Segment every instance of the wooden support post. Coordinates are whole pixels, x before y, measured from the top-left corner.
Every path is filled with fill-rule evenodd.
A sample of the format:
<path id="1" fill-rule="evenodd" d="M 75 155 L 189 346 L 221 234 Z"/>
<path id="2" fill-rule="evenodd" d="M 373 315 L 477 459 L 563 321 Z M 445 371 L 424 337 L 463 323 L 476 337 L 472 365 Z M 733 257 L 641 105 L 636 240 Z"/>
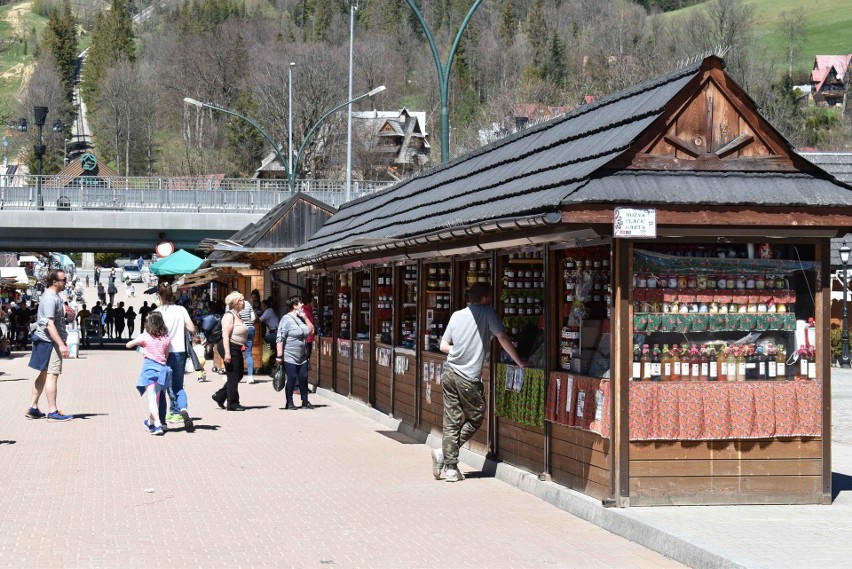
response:
<path id="1" fill-rule="evenodd" d="M 830 339 L 831 273 L 830 239 L 822 239 L 815 247 L 817 266 L 815 282 L 815 297 L 816 345 L 819 347 L 816 352 L 819 374 L 822 379 L 822 483 L 823 504 L 830 505 L 832 501 L 831 432 L 831 353 Z"/>
<path id="2" fill-rule="evenodd" d="M 633 269 L 633 251 L 632 242 L 622 239 L 614 239 L 612 249 L 613 256 L 611 266 L 613 270 L 614 298 L 611 330 L 615 331 L 611 352 L 611 373 L 612 402 L 611 409 L 612 433 L 610 461 L 612 504 L 618 507 L 629 507 L 629 413 L 630 347 L 632 343 L 632 325 L 630 291 Z"/>

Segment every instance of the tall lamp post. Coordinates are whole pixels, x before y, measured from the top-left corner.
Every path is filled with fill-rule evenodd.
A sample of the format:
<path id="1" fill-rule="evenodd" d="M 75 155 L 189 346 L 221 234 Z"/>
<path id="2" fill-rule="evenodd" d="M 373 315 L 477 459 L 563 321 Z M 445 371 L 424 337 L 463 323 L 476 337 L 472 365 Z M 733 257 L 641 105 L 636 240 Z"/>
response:
<path id="1" fill-rule="evenodd" d="M 840 259 L 843 269 L 843 294 L 842 317 L 842 326 L 843 326 L 841 338 L 842 346 L 842 353 L 840 363 L 841 367 L 847 368 L 852 367 L 850 364 L 849 339 L 849 327 L 848 314 L 847 297 L 849 292 L 847 266 L 849 261 L 850 253 L 850 248 L 844 239 L 839 250 Z"/>
<path id="2" fill-rule="evenodd" d="M 287 169 L 288 177 L 289 179 L 289 174 L 292 170 L 292 158 L 293 156 L 292 141 L 292 71 L 295 66 L 295 62 L 290 62 L 288 70 L 288 158 Z M 294 190 L 291 186 L 291 192 Z"/>
<path id="3" fill-rule="evenodd" d="M 34 116 L 35 122 L 38 128 L 37 143 L 33 148 L 37 161 L 37 210 L 43 210 L 44 206 L 42 190 L 42 160 L 47 148 L 43 143 L 42 134 L 42 130 L 45 123 L 48 112 L 48 108 L 43 106 L 36 106 L 34 109 Z"/>
<path id="4" fill-rule="evenodd" d="M 346 175 L 346 201 L 351 201 L 351 181 L 352 159 L 352 104 L 350 103 L 347 109 L 347 152 Z M 353 96 L 353 67 L 354 45 L 354 19 L 357 8 L 358 0 L 350 0 L 350 31 L 349 54 L 349 71 L 348 98 L 351 100 Z"/>
<path id="5" fill-rule="evenodd" d="M 446 65 L 442 64 L 439 54 L 432 35 L 427 23 L 413 0 L 406 0 L 422 26 L 431 49 L 437 70 L 440 88 L 441 108 L 441 163 L 447 162 L 449 158 L 449 126 L 448 103 L 448 86 L 451 67 L 462 35 L 474 13 L 482 1 L 476 0 L 469 10 L 459 29 L 448 55 Z"/>

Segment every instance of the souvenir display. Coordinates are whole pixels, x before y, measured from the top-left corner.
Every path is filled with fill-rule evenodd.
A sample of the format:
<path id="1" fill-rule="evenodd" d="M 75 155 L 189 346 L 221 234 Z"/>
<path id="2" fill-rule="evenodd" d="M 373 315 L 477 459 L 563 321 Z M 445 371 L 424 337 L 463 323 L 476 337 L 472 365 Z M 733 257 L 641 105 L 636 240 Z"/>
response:
<path id="1" fill-rule="evenodd" d="M 418 271 L 416 265 L 407 265 L 401 268 L 400 272 L 402 279 L 402 311 L 400 321 L 400 329 L 397 338 L 400 346 L 414 350 L 417 336 L 418 279 Z"/>
<path id="2" fill-rule="evenodd" d="M 590 247 L 564 250 L 561 266 L 561 303 L 562 307 L 559 352 L 559 369 L 585 374 L 594 377 L 608 377 L 609 367 L 609 321 L 611 314 L 610 247 Z"/>
<path id="3" fill-rule="evenodd" d="M 440 341 L 451 313 L 451 279 L 449 263 L 437 263 L 425 265 L 426 277 L 425 303 L 426 315 L 424 339 L 424 350 L 428 351 L 439 352 Z"/>
<path id="4" fill-rule="evenodd" d="M 350 297 L 351 293 L 350 276 L 348 273 L 341 273 L 338 278 L 338 291 L 336 304 L 338 312 L 337 327 L 338 325 L 338 332 L 336 336 L 343 339 L 350 339 Z"/>
<path id="5" fill-rule="evenodd" d="M 393 268 L 382 267 L 376 270 L 376 293 L 375 297 L 376 317 L 376 324 L 377 340 L 383 343 L 390 344 L 392 340 L 393 308 Z"/>

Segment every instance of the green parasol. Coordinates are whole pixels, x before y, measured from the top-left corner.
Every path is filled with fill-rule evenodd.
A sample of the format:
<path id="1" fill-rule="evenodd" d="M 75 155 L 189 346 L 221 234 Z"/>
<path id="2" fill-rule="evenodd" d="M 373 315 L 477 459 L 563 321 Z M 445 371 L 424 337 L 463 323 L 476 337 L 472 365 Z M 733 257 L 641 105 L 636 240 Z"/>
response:
<path id="1" fill-rule="evenodd" d="M 192 274 L 202 263 L 204 260 L 182 249 L 150 265 L 150 272 L 158 276 Z"/>

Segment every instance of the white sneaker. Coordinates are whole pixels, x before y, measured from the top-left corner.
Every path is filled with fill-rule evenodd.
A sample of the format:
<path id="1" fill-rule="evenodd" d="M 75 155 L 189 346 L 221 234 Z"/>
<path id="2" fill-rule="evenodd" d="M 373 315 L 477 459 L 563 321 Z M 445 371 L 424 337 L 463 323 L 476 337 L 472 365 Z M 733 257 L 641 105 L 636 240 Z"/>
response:
<path id="1" fill-rule="evenodd" d="M 441 478 L 441 474 L 444 468 L 444 459 L 442 449 L 432 449 L 431 454 L 432 458 L 433 475 L 437 481 Z"/>
<path id="2" fill-rule="evenodd" d="M 257 382 L 256 381 L 253 376 L 249 376 L 248 381 L 249 384 L 253 384 Z"/>
<path id="3" fill-rule="evenodd" d="M 464 480 L 464 476 L 460 470 L 448 468 L 446 471 L 445 481 L 450 482 L 456 482 Z"/>

